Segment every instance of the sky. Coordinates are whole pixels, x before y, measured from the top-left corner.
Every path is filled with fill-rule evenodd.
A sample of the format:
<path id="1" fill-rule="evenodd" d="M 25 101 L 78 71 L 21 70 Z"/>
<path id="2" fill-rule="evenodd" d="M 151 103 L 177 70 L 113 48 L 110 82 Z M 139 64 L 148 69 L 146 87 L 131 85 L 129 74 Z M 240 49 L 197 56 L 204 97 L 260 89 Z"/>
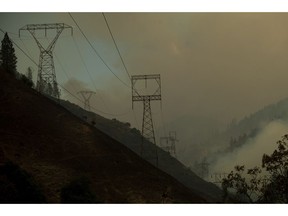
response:
<path id="1" fill-rule="evenodd" d="M 126 66 L 130 75 L 160 74 L 162 87 L 162 109 L 159 101 L 152 102 L 152 111 L 157 137 L 164 131 L 163 124 L 172 123 L 184 117 L 195 116 L 214 119 L 224 126 L 235 118 L 239 120 L 264 107 L 287 97 L 288 87 L 287 83 L 288 75 L 288 13 L 104 13 Z M 0 28 L 8 32 L 10 37 L 37 62 L 39 58 L 39 50 L 31 35 L 23 30 L 19 39 L 18 30 L 27 24 L 58 23 L 64 23 L 73 27 L 73 37 L 69 30 L 64 30 L 56 44 L 54 52 L 54 59 L 57 81 L 76 95 L 78 91 L 85 89 L 96 91 L 91 100 L 91 105 L 97 109 L 96 113 L 109 118 L 116 118 L 122 121 L 131 122 L 132 126 L 141 129 L 143 107 L 141 103 L 134 103 L 134 113 L 131 109 L 131 94 L 130 81 L 121 61 L 101 13 L 71 13 L 93 46 L 111 69 L 113 73 L 102 62 L 87 42 L 68 13 L 0 13 Z M 34 70 L 34 80 L 37 76 L 37 67 L 15 47 L 18 60 L 18 70 L 24 73 L 30 65 Z M 55 32 L 49 31 L 46 39 L 40 30 L 37 35 L 42 43 L 47 45 L 47 41 L 52 39 Z M 62 89 L 61 98 L 80 104 Z M 148 90 L 154 88 L 153 84 L 148 83 Z M 0 33 L 0 40 L 4 35 Z M 112 74 L 115 73 L 119 79 Z"/>
<path id="2" fill-rule="evenodd" d="M 239 119 L 264 106 L 286 97 L 286 61 L 287 40 L 286 13 L 279 14 L 230 14 L 201 13 L 153 14 L 110 14 L 106 13 L 110 26 L 130 74 L 160 73 L 162 78 L 163 110 L 163 115 L 166 122 L 180 121 L 188 115 L 195 115 L 199 118 L 216 118 L 225 123 L 233 118 Z M 74 37 L 81 50 L 88 68 L 95 84 L 93 85 L 80 58 L 74 43 L 68 32 L 63 32 L 56 45 L 55 53 L 66 70 L 67 77 L 55 59 L 57 80 L 66 87 L 70 85 L 75 88 L 74 92 L 83 88 L 97 89 L 97 95 L 93 96 L 93 105 L 99 109 L 117 113 L 131 111 L 131 95 L 129 89 L 124 86 L 112 75 L 91 50 L 77 28 L 67 14 L 61 14 L 29 13 L 25 14 L 13 13 L 0 13 L 0 26 L 3 30 L 15 33 L 10 35 L 19 46 L 30 53 L 38 63 L 39 51 L 30 35 L 22 36 L 25 45 L 18 38 L 18 29 L 27 24 L 57 22 L 64 22 L 74 27 Z M 64 1 L 50 4 L 40 4 L 34 0 L 21 1 L 13 0 L 1 4 L 1 11 L 123 11 L 196 11 L 200 12 L 239 11 L 279 11 L 288 12 L 288 6 L 281 0 L 243 0 L 239 1 L 215 0 L 188 1 L 184 0 L 166 1 L 164 5 L 160 2 L 147 0 L 144 2 L 140 1 L 120 0 L 93 1 L 87 0 L 73 1 L 68 4 Z M 129 81 L 122 67 L 108 32 L 101 14 L 73 14 L 93 44 L 120 78 L 127 82 Z M 134 106 L 137 124 L 131 114 L 115 117 L 124 121 L 129 121 L 134 125 L 141 126 L 142 105 L 138 104 Z M 34 79 L 38 69 L 16 49 L 18 60 L 18 68 L 25 71 L 28 66 L 34 67 Z M 159 113 L 159 102 L 154 102 L 152 107 L 154 123 L 160 126 Z M 270 211 L 264 206 L 259 211 L 264 215 L 269 215 L 276 212 L 272 207 Z M 75 212 L 70 205 L 68 210 L 70 214 L 75 214 L 79 208 Z M 145 213 L 152 206 L 146 206 L 140 210 Z M 174 215 L 173 209 L 166 210 L 165 214 Z M 215 211 L 209 207 L 204 209 L 215 215 Z M 20 208 L 9 208 L 9 213 L 13 210 L 18 212 Z M 66 94 L 62 91 L 62 97 L 71 100 Z M 236 212 L 243 213 L 244 208 L 239 208 Z M 225 206 L 225 211 L 220 211 L 223 216 L 229 206 Z M 31 213 L 35 211 L 36 207 L 28 209 Z M 115 214 L 115 208 L 106 208 L 105 212 L 112 209 Z M 43 212 L 52 215 L 48 210 L 55 209 L 50 208 Z M 130 207 L 125 209 L 125 214 L 130 211 Z M 255 206 L 250 207 L 255 207 L 255 212 L 260 209 Z M 238 207 L 233 205 L 231 211 Z M 199 207 L 193 204 L 193 209 Z"/>
<path id="3" fill-rule="evenodd" d="M 142 14 L 113 14 L 105 13 L 130 75 L 138 74 L 161 73 L 163 99 L 162 103 L 164 120 L 168 122 L 180 121 L 190 115 L 196 115 L 198 119 L 205 119 L 214 118 L 226 123 L 233 118 L 240 119 L 266 105 L 286 97 L 287 39 L 287 14 L 242 13 L 238 14 L 233 13 L 219 14 L 212 13 Z M 74 37 L 81 51 L 93 79 L 93 84 L 83 64 L 72 39 L 68 32 L 63 32 L 56 45 L 54 52 L 62 63 L 68 76 L 67 77 L 56 59 L 55 64 L 58 82 L 68 87 L 72 85 L 71 91 L 75 92 L 84 88 L 97 89 L 97 93 L 93 98 L 93 105 L 101 110 L 118 113 L 131 111 L 131 92 L 116 79 L 99 60 L 91 50 L 75 25 L 66 13 L 62 14 L 29 13 L 25 14 L 13 13 L 0 13 L 0 28 L 15 34 L 9 34 L 20 47 L 29 52 L 38 63 L 39 51 L 35 43 L 28 33 L 25 38 L 23 33 L 22 39 L 25 43 L 18 39 L 18 29 L 27 24 L 57 22 L 64 22 L 74 27 Z M 87 0 L 73 1 L 68 4 L 64 1 L 51 4 L 41 4 L 37 2 L 12 0 L 1 4 L 1 10 L 6 11 L 111 11 L 119 11 L 119 3 L 122 11 L 178 11 L 180 6 L 180 11 L 280 11 L 288 12 L 282 0 L 272 0 L 267 4 L 268 0 L 243 0 L 239 1 L 209 0 L 194 1 L 178 0 L 171 5 L 170 1 L 165 1 L 165 6 L 160 2 L 147 0 L 140 5 L 138 1 L 120 0 L 93 1 Z M 94 46 L 122 80 L 129 81 L 114 47 L 101 14 L 78 14 L 72 13 L 91 41 Z M 142 105 L 138 103 L 135 107 L 135 114 L 138 124 L 131 115 L 115 116 L 120 120 L 129 121 L 134 125 L 141 126 Z M 15 48 L 18 58 L 18 69 L 24 71 L 28 66 L 32 66 L 34 70 L 34 78 L 36 78 L 37 68 Z M 159 102 L 152 103 L 154 123 L 159 126 L 162 122 L 159 118 Z M 260 210 L 262 215 L 269 215 L 276 212 L 274 208 L 267 209 L 264 205 Z M 165 214 L 175 215 L 172 208 L 166 209 Z M 67 209 L 71 215 L 76 213 L 79 207 L 71 212 L 72 205 Z M 66 93 L 62 91 L 62 97 L 74 101 Z M 145 213 L 152 206 L 146 206 L 140 210 Z M 215 214 L 210 205 L 205 211 Z M 108 212 L 116 209 L 109 207 L 102 211 Z M 9 208 L 9 213 L 13 210 L 18 212 L 20 208 Z M 225 211 L 220 211 L 223 216 L 230 206 L 225 206 Z M 236 210 L 242 215 L 244 208 L 240 208 Z M 51 207 L 44 212 L 51 215 Z M 182 210 L 191 206 L 178 206 Z M 132 210 L 125 207 L 125 214 Z M 91 212 L 91 205 L 89 211 L 85 205 L 86 213 Z M 31 214 L 35 211 L 35 207 L 29 210 Z M 255 212 L 260 209 L 255 206 L 250 207 L 255 207 Z M 238 207 L 233 205 L 231 211 Z M 199 207 L 193 204 L 193 209 Z"/>

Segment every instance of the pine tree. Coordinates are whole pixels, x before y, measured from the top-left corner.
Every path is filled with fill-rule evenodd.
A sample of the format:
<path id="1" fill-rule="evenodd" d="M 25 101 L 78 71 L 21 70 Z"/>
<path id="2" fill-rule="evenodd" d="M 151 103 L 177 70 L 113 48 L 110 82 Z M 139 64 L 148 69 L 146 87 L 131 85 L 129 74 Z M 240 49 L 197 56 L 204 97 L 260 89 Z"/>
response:
<path id="1" fill-rule="evenodd" d="M 34 88 L 33 76 L 33 72 L 31 67 L 28 67 L 25 75 L 20 75 L 20 80 L 21 80 L 28 86 L 32 88 Z"/>
<path id="2" fill-rule="evenodd" d="M 2 50 L 0 48 L 0 67 L 2 67 Z"/>
<path id="3" fill-rule="evenodd" d="M 1 54 L 0 58 L 1 58 L 0 62 L 2 67 L 8 72 L 14 74 L 16 74 L 17 69 L 16 71 L 17 58 L 15 54 L 15 50 L 13 46 L 13 44 L 8 35 L 6 31 L 4 38 L 1 43 Z"/>
<path id="4" fill-rule="evenodd" d="M 28 67 L 26 72 L 26 76 L 29 80 L 33 82 L 33 75 L 32 68 L 30 67 Z"/>

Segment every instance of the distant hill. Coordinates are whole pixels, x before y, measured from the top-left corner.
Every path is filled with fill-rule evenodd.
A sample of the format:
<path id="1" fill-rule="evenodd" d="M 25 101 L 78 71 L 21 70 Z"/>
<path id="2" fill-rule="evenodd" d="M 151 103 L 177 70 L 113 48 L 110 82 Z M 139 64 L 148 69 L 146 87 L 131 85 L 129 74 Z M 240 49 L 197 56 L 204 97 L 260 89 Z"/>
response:
<path id="1" fill-rule="evenodd" d="M 199 165 L 202 161 L 207 161 L 210 165 L 211 168 L 218 159 L 239 149 L 249 142 L 246 141 L 254 139 L 270 122 L 281 120 L 284 122 L 288 122 L 288 97 L 276 103 L 268 105 L 237 122 L 236 120 L 231 121 L 225 128 L 223 124 L 211 118 L 203 116 L 184 116 L 165 125 L 172 130 L 177 130 L 177 134 L 180 140 L 179 144 L 177 145 L 177 149 L 180 161 L 200 175 L 202 171 L 198 169 Z"/>
<path id="2" fill-rule="evenodd" d="M 269 105 L 245 118 L 240 121 L 239 122 L 232 125 L 227 129 L 226 133 L 228 133 L 235 136 L 238 136 L 244 133 L 248 134 L 254 131 L 258 130 L 262 127 L 268 124 L 269 122 L 280 119 L 285 121 L 288 120 L 288 98 L 282 100 L 277 103 Z"/>
<path id="3" fill-rule="evenodd" d="M 211 141 L 214 140 L 214 143 L 218 148 L 213 151 L 215 152 L 210 152 L 207 157 L 210 163 L 212 164 L 216 161 L 224 156 L 234 152 L 240 149 L 240 148 L 247 147 L 246 145 L 253 144 L 252 140 L 256 137 L 262 132 L 264 128 L 273 122 L 288 122 L 288 98 L 286 98 L 274 104 L 271 104 L 248 116 L 247 116 L 238 122 L 234 121 L 230 124 L 226 130 L 221 133 L 217 134 L 217 136 L 211 137 Z"/>
<path id="4" fill-rule="evenodd" d="M 286 121 L 288 120 L 288 97 L 274 104 L 271 104 L 263 108 L 247 117 L 247 116 L 238 122 L 235 122 L 228 127 L 226 131 L 221 136 L 225 137 L 226 145 L 225 151 L 232 151 L 240 147 L 245 144 L 248 139 L 256 136 L 259 132 L 263 128 L 273 121 L 281 120 Z"/>
<path id="5" fill-rule="evenodd" d="M 61 202 L 76 203 L 82 202 L 91 203 L 160 203 L 164 202 L 173 203 L 199 203 L 215 201 L 217 196 L 221 196 L 216 187 L 203 181 L 191 172 L 184 172 L 185 167 L 175 160 L 169 167 L 177 175 L 188 175 L 181 182 L 194 180 L 186 184 L 194 185 L 190 189 L 166 173 L 156 168 L 142 159 L 122 144 L 101 131 L 73 115 L 57 103 L 39 94 L 0 69 L 0 183 L 0 202 L 21 203 L 26 202 L 31 203 L 44 202 L 57 203 Z M 119 128 L 116 122 L 115 129 L 123 131 L 128 131 L 131 137 L 122 139 L 128 139 L 131 146 L 139 145 L 129 140 L 140 136 L 134 129 L 128 129 L 128 125 Z M 169 161 L 174 160 L 167 153 L 161 152 L 163 164 L 159 166 L 164 170 L 166 166 L 165 157 Z M 94 123 L 106 128 L 104 118 L 98 116 Z M 107 126 L 106 130 L 113 130 Z M 210 188 L 208 193 L 205 187 Z"/>

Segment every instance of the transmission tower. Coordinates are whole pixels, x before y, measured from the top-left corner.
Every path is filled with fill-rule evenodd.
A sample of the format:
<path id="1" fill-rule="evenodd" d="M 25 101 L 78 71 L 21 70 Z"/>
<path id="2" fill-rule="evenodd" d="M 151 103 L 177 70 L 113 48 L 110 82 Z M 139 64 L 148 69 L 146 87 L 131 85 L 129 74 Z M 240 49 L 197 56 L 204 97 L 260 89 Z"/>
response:
<path id="1" fill-rule="evenodd" d="M 176 135 L 177 137 L 176 131 L 170 131 L 169 134 L 169 140 L 171 143 L 171 147 L 170 154 L 174 156 L 175 158 L 177 157 L 176 154 L 176 142 L 178 142 L 177 138 Z"/>
<path id="2" fill-rule="evenodd" d="M 200 166 L 200 175 L 203 179 L 207 177 L 209 174 L 209 168 L 210 164 L 205 161 L 207 160 L 203 159 L 203 161 L 199 164 Z"/>
<path id="3" fill-rule="evenodd" d="M 177 158 L 176 153 L 176 142 L 178 141 L 176 137 L 176 131 L 170 131 L 168 137 L 161 137 L 160 140 L 160 147 L 164 150 L 170 153 L 170 155 L 175 157 L 176 158 Z"/>
<path id="4" fill-rule="evenodd" d="M 60 98 L 60 92 L 58 88 L 53 58 L 53 52 L 56 42 L 63 30 L 67 28 L 71 29 L 71 34 L 73 34 L 73 28 L 70 26 L 63 23 L 54 23 L 52 24 L 30 24 L 23 27 L 19 29 L 19 38 L 21 31 L 25 30 L 29 31 L 35 40 L 40 50 L 40 55 L 38 67 L 38 74 L 36 88 L 39 92 L 48 94 L 56 98 Z M 40 30 L 45 30 L 45 38 L 47 35 L 47 30 L 56 30 L 56 34 L 53 39 L 46 48 L 40 42 L 36 35 L 36 31 Z"/>
<path id="5" fill-rule="evenodd" d="M 145 151 L 144 147 L 145 148 L 147 142 L 150 142 L 155 145 L 155 154 L 156 166 L 158 166 L 158 156 L 154 130 L 151 109 L 151 103 L 149 102 L 156 100 L 160 100 L 161 102 L 161 85 L 160 74 L 156 74 L 152 75 L 137 75 L 131 76 L 132 88 L 132 110 L 134 102 L 139 102 L 139 101 L 143 102 L 143 111 L 142 132 L 142 139 L 140 153 L 143 158 L 150 157 L 152 156 L 150 155 L 144 155 Z M 150 94 L 140 94 L 136 87 L 137 80 L 138 81 L 145 81 L 145 85 L 147 89 L 147 81 L 154 81 L 152 80 L 156 81 L 156 86 L 157 84 L 156 90 L 154 93 Z"/>
<path id="6" fill-rule="evenodd" d="M 210 182 L 211 182 L 215 184 L 221 185 L 223 179 L 227 177 L 227 173 L 213 173 L 212 175 L 211 173 L 210 179 L 211 177 Z"/>
<path id="7" fill-rule="evenodd" d="M 90 111 L 90 99 L 95 92 L 91 91 L 79 91 L 78 94 L 81 94 L 82 98 L 83 96 L 84 102 L 84 109 L 88 111 Z"/>

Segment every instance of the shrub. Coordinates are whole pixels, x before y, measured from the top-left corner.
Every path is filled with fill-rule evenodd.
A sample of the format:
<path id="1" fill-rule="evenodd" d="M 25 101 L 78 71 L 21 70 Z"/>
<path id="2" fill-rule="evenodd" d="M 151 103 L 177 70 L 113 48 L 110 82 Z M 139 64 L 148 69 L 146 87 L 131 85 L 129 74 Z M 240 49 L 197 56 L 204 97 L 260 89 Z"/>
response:
<path id="1" fill-rule="evenodd" d="M 19 74 L 19 80 L 20 80 L 26 85 L 31 88 L 35 86 L 34 85 L 33 81 L 28 78 L 24 75 L 23 74 Z"/>
<path id="2" fill-rule="evenodd" d="M 89 188 L 90 183 L 88 179 L 84 177 L 83 177 L 76 179 L 69 183 L 69 184 L 62 188 L 61 193 L 61 202 L 64 203 L 93 203 L 97 202 L 97 201 L 94 194 L 91 191 L 90 186 Z"/>
<path id="3" fill-rule="evenodd" d="M 24 170 L 17 165 L 11 162 L 8 162 L 1 166 L 0 167 L 0 202 L 3 203 L 42 203 L 46 202 L 45 197 L 38 186 L 35 182 L 31 175 L 30 175 Z"/>

